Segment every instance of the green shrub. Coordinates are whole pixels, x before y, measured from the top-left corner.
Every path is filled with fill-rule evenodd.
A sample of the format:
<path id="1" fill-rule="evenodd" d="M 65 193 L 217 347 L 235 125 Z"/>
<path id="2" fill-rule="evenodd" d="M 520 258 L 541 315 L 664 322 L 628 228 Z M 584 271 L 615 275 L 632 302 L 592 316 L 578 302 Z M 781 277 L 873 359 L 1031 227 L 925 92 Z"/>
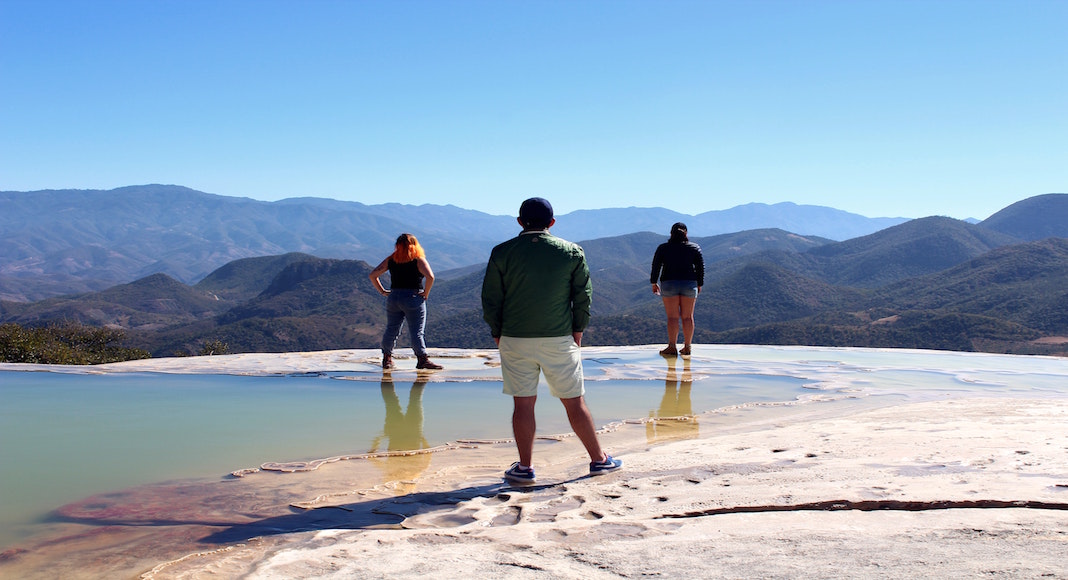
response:
<path id="1" fill-rule="evenodd" d="M 229 353 L 230 348 L 228 344 L 218 339 L 207 341 L 198 352 L 198 356 L 224 355 Z"/>
<path id="2" fill-rule="evenodd" d="M 89 327 L 78 323 L 53 323 L 44 327 L 26 328 L 14 323 L 0 324 L 0 361 L 19 363 L 84 365 L 150 358 L 150 354 L 145 350 L 122 347 L 115 344 L 125 339 L 125 332 L 121 329 Z"/>

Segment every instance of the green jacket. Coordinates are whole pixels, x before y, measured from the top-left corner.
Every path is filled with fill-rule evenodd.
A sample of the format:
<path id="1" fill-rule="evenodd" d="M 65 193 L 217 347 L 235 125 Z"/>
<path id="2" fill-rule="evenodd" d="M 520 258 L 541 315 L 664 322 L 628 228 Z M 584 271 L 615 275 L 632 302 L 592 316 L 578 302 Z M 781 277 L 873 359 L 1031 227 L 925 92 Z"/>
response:
<path id="1" fill-rule="evenodd" d="M 584 331 L 589 322 L 592 288 L 588 267 L 582 248 L 578 245 L 554 236 L 547 231 L 523 232 L 516 237 L 495 247 L 491 252 L 482 287 L 483 317 L 490 327 L 492 336 L 530 337 L 548 337 L 565 336 Z"/>

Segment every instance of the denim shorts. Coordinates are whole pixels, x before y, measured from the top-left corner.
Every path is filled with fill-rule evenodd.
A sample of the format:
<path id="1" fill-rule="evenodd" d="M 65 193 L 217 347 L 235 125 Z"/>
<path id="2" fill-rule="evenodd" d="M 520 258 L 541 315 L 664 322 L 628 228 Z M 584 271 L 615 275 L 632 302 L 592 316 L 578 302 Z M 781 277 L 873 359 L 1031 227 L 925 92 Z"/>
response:
<path id="1" fill-rule="evenodd" d="M 698 286 L 697 281 L 689 280 L 661 280 L 659 283 L 661 297 L 673 297 L 677 296 L 694 297 L 698 296 Z"/>

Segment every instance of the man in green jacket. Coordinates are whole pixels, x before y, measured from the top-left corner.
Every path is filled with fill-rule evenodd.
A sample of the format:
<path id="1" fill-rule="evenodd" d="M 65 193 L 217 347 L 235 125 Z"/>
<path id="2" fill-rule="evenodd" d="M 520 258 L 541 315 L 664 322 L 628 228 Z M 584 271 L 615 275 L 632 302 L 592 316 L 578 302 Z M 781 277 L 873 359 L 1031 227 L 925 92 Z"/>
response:
<path id="1" fill-rule="evenodd" d="M 535 482 L 532 458 L 535 435 L 535 406 L 540 376 L 543 372 L 551 394 L 563 402 L 572 428 L 589 453 L 591 474 L 599 474 L 618 469 L 623 463 L 602 451 L 591 414 L 584 400 L 584 385 L 580 349 L 582 334 L 589 322 L 592 288 L 588 268 L 582 247 L 548 233 L 554 222 L 552 206 L 543 198 L 530 198 L 521 204 L 518 221 L 523 230 L 517 237 L 496 246 L 491 253 L 482 288 L 483 316 L 500 351 L 504 393 L 513 396 L 514 408 L 512 420 L 519 458 L 504 474 L 507 479 L 519 482 Z"/>

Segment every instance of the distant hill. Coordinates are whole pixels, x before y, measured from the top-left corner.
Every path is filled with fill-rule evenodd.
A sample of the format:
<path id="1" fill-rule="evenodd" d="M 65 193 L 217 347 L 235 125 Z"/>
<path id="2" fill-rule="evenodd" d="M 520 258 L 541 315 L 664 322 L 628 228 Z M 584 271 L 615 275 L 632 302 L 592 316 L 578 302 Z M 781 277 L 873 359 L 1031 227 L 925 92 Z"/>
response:
<path id="1" fill-rule="evenodd" d="M 869 235 L 812 249 L 808 254 L 820 261 L 821 279 L 836 284 L 869 288 L 912 277 L 939 271 L 980 255 L 998 247 L 1017 242 L 1014 238 L 962 221 L 944 217 L 929 217 L 910 221 Z"/>
<path id="2" fill-rule="evenodd" d="M 1044 235 L 1057 225 L 1040 214 L 1056 211 L 1061 197 L 1041 196 L 1037 203 L 1015 205 L 993 224 L 1015 223 L 1010 232 L 943 217 L 912 220 L 843 242 L 771 228 L 692 238 L 702 246 L 708 275 L 696 311 L 698 343 L 730 342 L 926 348 L 1068 355 L 1068 238 Z M 0 301 L 0 321 L 33 326 L 63 321 L 125 329 L 129 346 L 147 349 L 155 356 L 198 352 L 205 344 L 223 342 L 234 352 L 268 352 L 377 347 L 384 322 L 383 301 L 369 285 L 370 261 L 316 256 L 305 252 L 236 258 L 203 275 L 194 286 L 159 272 L 103 289 L 30 302 Z M 652 252 L 668 236 L 654 232 L 637 232 L 583 241 L 594 281 L 593 319 L 583 342 L 590 345 L 659 343 L 665 339 L 662 302 L 651 293 L 648 278 Z M 428 346 L 482 348 L 493 346 L 479 308 L 484 259 L 438 278 L 429 301 Z M 309 204 L 279 203 L 291 212 L 305 212 L 296 222 L 326 213 L 345 213 L 334 201 L 314 200 Z M 79 229 L 89 237 L 101 235 L 87 224 L 53 222 L 54 227 Z M 217 243 L 232 238 L 235 232 L 215 222 Z M 418 206 L 419 219 L 431 220 L 434 206 Z M 28 246 L 53 244 L 40 232 Z M 105 256 L 110 250 L 86 248 L 88 255 Z M 379 232 L 384 241 L 391 246 L 393 233 Z M 371 212 L 347 220 L 377 219 Z M 384 248 L 372 258 L 376 264 L 388 251 Z M 130 256 L 148 251 L 137 247 Z"/>
<path id="3" fill-rule="evenodd" d="M 1050 333 L 1068 333 L 1068 238 L 1050 238 L 1044 240 L 999 248 L 947 270 L 884 287 L 868 303 L 872 307 L 890 304 L 901 310 L 939 310 L 994 317 Z"/>
<path id="4" fill-rule="evenodd" d="M 211 273 L 195 285 L 197 289 L 211 293 L 227 301 L 242 302 L 250 300 L 268 288 L 276 276 L 289 265 L 296 262 L 317 260 L 316 256 L 300 253 L 290 253 L 283 255 L 241 259 L 228 263 Z"/>
<path id="5" fill-rule="evenodd" d="M 812 279 L 773 264 L 761 262 L 753 262 L 728 277 L 706 287 L 702 293 L 700 310 L 695 313 L 695 318 L 700 327 L 714 331 L 722 331 L 734 328 L 755 326 L 771 322 L 801 318 L 823 311 L 837 309 L 856 302 L 860 295 L 856 290 L 832 285 Z"/>
<path id="6" fill-rule="evenodd" d="M 827 207 L 795 204 L 790 202 L 773 204 L 751 203 L 725 210 L 719 210 L 699 214 L 695 222 L 697 228 L 690 231 L 702 231 L 712 234 L 772 227 L 807 236 L 815 236 L 839 241 L 869 234 L 910 220 L 900 217 L 881 217 L 869 218 Z"/>
<path id="7" fill-rule="evenodd" d="M 312 258 L 290 263 L 279 272 L 264 291 L 249 301 L 231 308 L 224 313 L 189 324 L 177 324 L 167 329 L 135 329 L 130 332 L 130 342 L 150 345 L 148 349 L 156 355 L 197 352 L 199 345 L 215 340 L 226 343 L 232 352 L 276 352 L 349 348 L 372 348 L 378 345 L 381 330 L 379 326 L 384 318 L 381 298 L 370 286 L 366 279 L 372 267 L 361 261 Z"/>
<path id="8" fill-rule="evenodd" d="M 1002 245 L 1001 235 L 945 217 L 912 221 L 861 240 L 836 243 L 769 229 L 700 239 L 711 275 L 695 310 L 698 342 L 735 342 L 929 348 L 1051 353 L 1068 349 L 1052 337 L 1068 335 L 1068 239 Z M 0 321 L 30 324 L 64 320 L 126 328 L 131 344 L 159 355 L 198 352 L 205 343 L 224 342 L 235 352 L 377 347 L 384 320 L 381 300 L 366 281 L 371 266 L 362 261 L 325 259 L 299 253 L 231 261 L 191 288 L 160 273 L 100 292 L 31 303 L 0 303 Z M 594 281 L 594 316 L 586 338 L 586 344 L 643 344 L 663 341 L 664 326 L 661 302 L 650 293 L 646 262 L 663 235 L 639 233 L 585 243 Z M 433 288 L 427 334 L 429 346 L 484 348 L 493 346 L 480 315 L 482 268 L 438 282 Z M 864 285 L 844 285 L 834 280 L 862 281 Z M 878 283 L 883 271 L 897 272 Z M 1034 342 L 1048 336 L 1052 344 Z"/>
<path id="9" fill-rule="evenodd" d="M 931 217 L 914 220 L 865 236 L 842 242 L 832 242 L 816 245 L 802 252 L 773 248 L 737 259 L 727 260 L 716 265 L 709 276 L 712 280 L 727 277 L 756 260 L 776 265 L 809 278 L 830 284 L 858 288 L 875 288 L 898 281 L 939 271 L 980 255 L 994 248 L 1017 242 L 1014 238 L 951 218 Z"/>
<path id="10" fill-rule="evenodd" d="M 1027 327 L 990 317 L 939 311 L 907 311 L 887 318 L 871 319 L 863 313 L 856 314 L 837 312 L 822 313 L 805 318 L 731 330 L 703 338 L 705 342 L 731 344 L 807 345 L 814 346 L 929 349 L 972 352 L 976 351 L 1021 354 L 1051 354 L 1068 355 L 1068 350 L 1061 341 L 1043 345 L 1037 341 L 1043 334 Z"/>
<path id="11" fill-rule="evenodd" d="M 787 316 L 753 326 L 736 325 L 733 329 L 702 338 L 709 342 L 915 348 L 975 351 L 1010 352 L 1022 354 L 1068 354 L 1068 239 L 1053 238 L 1040 241 L 999 247 L 946 270 L 896 282 L 879 289 L 851 297 L 839 294 L 846 300 L 807 316 L 791 319 Z"/>
<path id="12" fill-rule="evenodd" d="M 94 326 L 109 326 L 130 329 L 153 330 L 176 324 L 191 322 L 222 313 L 233 306 L 234 302 L 222 301 L 212 294 L 185 285 L 164 274 L 154 274 L 135 282 L 115 286 L 100 292 L 49 299 L 32 303 L 0 302 L 0 314 L 4 322 L 14 322 L 28 327 L 49 322 L 74 322 Z"/>
<path id="13" fill-rule="evenodd" d="M 0 299 L 31 301 L 53 295 L 107 287 L 162 272 L 184 283 L 195 283 L 222 265 L 237 259 L 300 252 L 326 257 L 377 260 L 391 252 L 398 233 L 415 232 L 433 253 L 436 266 L 443 269 L 468 265 L 481 260 L 493 243 L 515 228 L 503 226 L 506 218 L 494 218 L 478 212 L 465 212 L 467 220 L 446 219 L 446 215 L 463 210 L 445 208 L 437 215 L 441 225 L 430 230 L 413 228 L 404 215 L 391 217 L 366 210 L 363 204 L 321 201 L 272 203 L 208 194 L 181 187 L 154 185 L 121 188 L 109 191 L 78 191 L 0 192 Z M 498 220 L 503 224 L 494 230 L 482 222 Z M 421 210 L 412 209 L 411 216 L 418 215 Z"/>
<path id="14" fill-rule="evenodd" d="M 997 212 L 980 223 L 985 228 L 996 231 L 1024 240 L 1031 241 L 1053 237 L 1068 238 L 1068 194 L 1061 193 L 1035 196 L 1015 203 Z"/>
<path id="15" fill-rule="evenodd" d="M 190 288 L 161 274 L 101 292 L 44 300 L 32 304 L 0 302 L 1 320 L 27 324 L 51 320 L 75 320 L 89 324 L 118 326 L 129 330 L 131 338 L 158 355 L 176 352 L 196 352 L 205 341 L 219 339 L 238 349 L 266 350 L 289 348 L 295 335 L 325 348 L 351 346 L 376 347 L 378 338 L 366 334 L 371 327 L 377 333 L 382 322 L 380 298 L 371 289 L 366 277 L 370 267 L 362 262 L 324 259 L 297 252 L 276 256 L 238 259 L 221 267 Z M 585 243 L 595 282 L 594 312 L 601 316 L 649 304 L 660 305 L 649 292 L 648 271 L 653 250 L 668 237 L 650 233 L 642 233 Z M 436 337 L 453 337 L 467 344 L 487 346 L 481 315 L 480 293 L 484 264 L 468 274 L 437 282 L 432 293 L 430 327 Z M 708 263 L 770 248 L 801 251 L 827 242 L 778 230 L 761 230 L 694 239 L 703 245 Z M 152 287 L 160 279 L 170 280 L 164 301 L 183 293 L 206 300 L 212 308 L 190 304 L 188 311 L 167 320 L 158 319 L 151 301 L 129 299 L 127 291 L 115 292 L 130 287 Z M 134 314 L 140 304 L 147 304 L 147 311 Z M 356 315 L 366 307 L 372 311 L 365 316 Z M 114 303 L 107 308 L 99 308 L 101 302 Z M 317 326 L 319 331 L 298 328 Z"/>
<path id="16" fill-rule="evenodd" d="M 461 271 L 484 263 L 492 246 L 518 233 L 515 216 L 497 216 L 447 205 L 366 204 L 318 198 L 296 198 L 273 202 L 222 196 L 171 185 L 145 185 L 106 190 L 52 190 L 29 192 L 0 192 L 0 300 L 29 302 L 55 296 L 100 290 L 161 272 L 181 282 L 193 285 L 221 266 L 238 259 L 300 253 L 329 258 L 358 259 L 375 264 L 391 251 L 397 234 L 413 232 L 426 247 L 436 271 Z M 554 233 L 575 242 L 647 231 L 665 235 L 674 221 L 686 221 L 695 237 L 757 229 L 774 228 L 837 240 L 877 231 L 904 218 L 870 218 L 817 206 L 751 204 L 734 209 L 688 216 L 660 208 L 585 210 L 559 216 Z"/>
<path id="17" fill-rule="evenodd" d="M 593 277 L 596 282 L 593 309 L 596 314 L 610 314 L 624 311 L 642 302 L 647 302 L 652 294 L 649 279 L 652 257 L 658 245 L 667 241 L 669 236 L 645 232 L 582 242 Z M 802 236 L 778 229 L 761 229 L 706 237 L 694 237 L 690 240 L 700 245 L 710 279 L 715 278 L 719 262 L 735 260 L 746 264 L 751 256 L 773 251 L 793 256 L 831 242 L 823 238 Z"/>
<path id="18" fill-rule="evenodd" d="M 573 240 L 588 240 L 645 231 L 668 235 L 672 223 L 685 222 L 691 235 L 704 237 L 751 230 L 778 229 L 814 237 L 841 240 L 867 234 L 907 221 L 907 218 L 870 218 L 831 208 L 785 202 L 771 205 L 758 203 L 747 204 L 724 210 L 709 211 L 695 215 L 687 215 L 656 207 L 639 208 L 635 207 L 575 211 L 559 217 L 553 232 L 562 237 Z"/>

